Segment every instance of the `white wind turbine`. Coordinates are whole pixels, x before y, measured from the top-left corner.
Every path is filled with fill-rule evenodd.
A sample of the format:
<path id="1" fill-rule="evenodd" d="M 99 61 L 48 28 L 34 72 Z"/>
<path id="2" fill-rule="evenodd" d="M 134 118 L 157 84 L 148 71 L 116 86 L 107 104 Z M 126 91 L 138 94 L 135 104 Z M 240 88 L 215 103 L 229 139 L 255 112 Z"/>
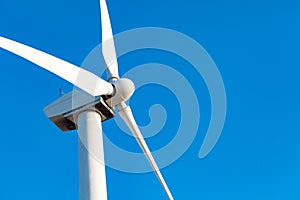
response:
<path id="1" fill-rule="evenodd" d="M 98 158 L 104 162 L 103 143 L 101 121 L 114 117 L 113 107 L 117 107 L 119 114 L 133 134 L 136 140 L 143 151 L 161 184 L 169 199 L 173 200 L 172 195 L 151 153 L 137 125 L 130 108 L 125 102 L 132 96 L 134 89 L 134 85 L 131 80 L 124 78 L 119 78 L 118 67 L 112 30 L 108 10 L 105 0 L 100 0 L 101 19 L 102 31 L 102 51 L 106 66 L 108 81 L 104 80 L 92 73 L 63 60 L 33 48 L 9 39 L 0 36 L 0 47 L 30 61 L 62 78 L 83 90 L 84 92 L 74 91 L 63 96 L 44 109 L 46 114 L 61 130 L 65 131 L 72 130 L 76 128 L 80 137 L 78 144 L 79 176 L 79 200 L 107 200 L 105 164 L 100 162 Z M 94 97 L 90 99 L 90 94 Z"/>

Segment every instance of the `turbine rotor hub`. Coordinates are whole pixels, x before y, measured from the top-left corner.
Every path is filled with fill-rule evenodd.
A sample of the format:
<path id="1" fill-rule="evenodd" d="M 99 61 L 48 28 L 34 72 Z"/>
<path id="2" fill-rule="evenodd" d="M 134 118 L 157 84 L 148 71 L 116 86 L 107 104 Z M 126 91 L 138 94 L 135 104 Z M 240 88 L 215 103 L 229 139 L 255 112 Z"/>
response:
<path id="1" fill-rule="evenodd" d="M 111 105 L 112 107 L 126 101 L 133 95 L 135 88 L 134 84 L 130 79 L 124 78 L 120 78 L 114 84 L 113 83 L 115 92 L 111 99 Z"/>

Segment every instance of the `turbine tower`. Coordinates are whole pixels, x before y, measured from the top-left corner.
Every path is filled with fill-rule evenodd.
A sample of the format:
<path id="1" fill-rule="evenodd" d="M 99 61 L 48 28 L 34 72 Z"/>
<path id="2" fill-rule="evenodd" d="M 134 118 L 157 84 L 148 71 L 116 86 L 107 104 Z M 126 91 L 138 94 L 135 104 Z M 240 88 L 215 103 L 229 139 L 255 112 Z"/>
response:
<path id="1" fill-rule="evenodd" d="M 107 200 L 107 194 L 103 144 L 102 129 L 101 122 L 109 119 L 115 117 L 114 107 L 117 107 L 118 113 L 133 134 L 136 140 L 143 151 L 167 195 L 170 200 L 174 199 L 147 145 L 137 125 L 130 108 L 125 102 L 132 96 L 135 88 L 132 81 L 128 79 L 119 77 L 118 66 L 109 14 L 105 0 L 100 0 L 101 21 L 102 31 L 102 48 L 103 56 L 105 61 L 108 80 L 106 81 L 94 74 L 68 62 L 46 53 L 15 41 L 0 36 L 0 47 L 17 55 L 24 58 L 64 79 L 83 90 L 84 91 L 73 91 L 64 95 L 45 108 L 45 112 L 48 118 L 52 121 L 63 131 L 67 131 L 77 129 L 79 138 L 78 143 L 79 181 L 79 200 Z"/>

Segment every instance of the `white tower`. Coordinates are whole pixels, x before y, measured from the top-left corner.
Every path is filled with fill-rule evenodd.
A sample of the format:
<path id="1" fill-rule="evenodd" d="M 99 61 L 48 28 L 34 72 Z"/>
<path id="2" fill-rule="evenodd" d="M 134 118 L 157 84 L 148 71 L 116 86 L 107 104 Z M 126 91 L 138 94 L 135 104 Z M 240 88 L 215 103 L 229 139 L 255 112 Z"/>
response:
<path id="1" fill-rule="evenodd" d="M 78 157 L 79 191 L 79 200 L 107 200 L 107 192 L 105 168 L 104 155 L 103 140 L 101 122 L 115 116 L 115 114 L 109 105 L 104 100 L 102 97 L 96 97 L 91 96 L 86 93 L 74 90 L 73 92 L 64 95 L 45 108 L 44 111 L 48 118 L 54 123 L 63 131 L 68 131 L 76 129 L 78 130 Z"/>

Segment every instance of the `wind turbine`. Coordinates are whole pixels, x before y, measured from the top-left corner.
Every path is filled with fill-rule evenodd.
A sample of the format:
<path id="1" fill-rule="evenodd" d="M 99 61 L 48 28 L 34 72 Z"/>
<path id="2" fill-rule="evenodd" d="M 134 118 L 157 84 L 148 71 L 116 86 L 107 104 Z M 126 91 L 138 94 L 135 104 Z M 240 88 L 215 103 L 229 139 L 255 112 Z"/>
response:
<path id="1" fill-rule="evenodd" d="M 49 71 L 62 78 L 83 90 L 83 92 L 74 91 L 61 97 L 57 100 L 45 108 L 46 115 L 63 131 L 65 131 L 77 129 L 79 137 L 78 148 L 79 176 L 79 200 L 107 200 L 105 164 L 96 159 L 94 154 L 104 162 L 103 142 L 101 122 L 115 116 L 114 109 L 116 106 L 120 116 L 133 134 L 136 140 L 144 153 L 161 184 L 169 199 L 173 200 L 173 197 L 136 123 L 130 107 L 125 103 L 132 95 L 135 89 L 132 81 L 128 79 L 119 77 L 118 66 L 109 14 L 105 0 L 100 0 L 101 21 L 102 31 L 102 48 L 103 56 L 105 61 L 108 80 L 106 81 L 94 74 L 68 62 L 36 49 L 12 40 L 0 36 L 0 47 L 25 59 Z"/>

